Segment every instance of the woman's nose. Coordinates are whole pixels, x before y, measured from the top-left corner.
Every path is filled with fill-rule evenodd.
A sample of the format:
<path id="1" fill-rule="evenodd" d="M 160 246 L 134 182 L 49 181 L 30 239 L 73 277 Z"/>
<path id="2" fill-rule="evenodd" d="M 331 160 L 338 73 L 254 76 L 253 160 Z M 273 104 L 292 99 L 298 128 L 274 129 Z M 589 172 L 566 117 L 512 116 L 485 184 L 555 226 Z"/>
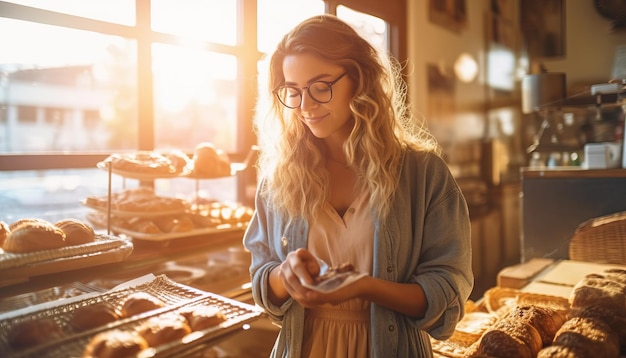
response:
<path id="1" fill-rule="evenodd" d="M 303 91 L 302 95 L 300 96 L 302 97 L 301 102 L 300 109 L 305 110 L 308 108 L 313 108 L 318 105 L 320 104 L 312 98 L 311 97 L 308 93 L 307 91 Z"/>

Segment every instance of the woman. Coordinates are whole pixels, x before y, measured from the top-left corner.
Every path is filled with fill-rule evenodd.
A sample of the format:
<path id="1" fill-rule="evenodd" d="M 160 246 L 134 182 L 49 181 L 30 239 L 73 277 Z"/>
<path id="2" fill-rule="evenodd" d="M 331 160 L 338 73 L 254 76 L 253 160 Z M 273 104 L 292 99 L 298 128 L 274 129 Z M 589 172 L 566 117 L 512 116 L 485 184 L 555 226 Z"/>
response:
<path id="1" fill-rule="evenodd" d="M 429 133 L 411 118 L 405 104 L 405 89 L 397 68 L 345 23 L 330 14 L 306 19 L 284 37 L 270 59 L 269 85 L 272 92 L 271 114 L 256 124 L 261 147 L 260 168 L 261 179 L 256 198 L 256 210 L 244 238 L 244 245 L 252 253 L 251 275 L 255 302 L 283 327 L 273 349 L 272 357 L 432 357 L 428 334 L 441 340 L 449 337 L 464 313 L 464 305 L 472 289 L 470 226 L 467 205 Z M 332 293 L 323 293 L 306 288 L 320 273 L 318 257 L 333 267 L 349 262 L 359 271 L 368 275 Z"/>

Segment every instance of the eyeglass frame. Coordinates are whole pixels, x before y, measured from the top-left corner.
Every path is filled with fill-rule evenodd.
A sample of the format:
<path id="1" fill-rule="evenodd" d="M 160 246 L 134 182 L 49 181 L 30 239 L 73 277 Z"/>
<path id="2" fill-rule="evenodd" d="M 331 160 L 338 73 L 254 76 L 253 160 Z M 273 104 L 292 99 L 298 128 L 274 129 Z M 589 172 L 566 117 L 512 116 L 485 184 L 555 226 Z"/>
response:
<path id="1" fill-rule="evenodd" d="M 294 109 L 298 108 L 302 105 L 303 95 L 303 91 L 305 90 L 311 99 L 316 102 L 322 104 L 329 103 L 333 98 L 333 91 L 332 86 L 344 77 L 348 72 L 346 71 L 334 80 L 330 81 L 317 80 L 304 87 L 299 87 L 284 85 L 277 87 L 273 92 L 276 96 L 281 104 L 290 109 Z M 298 106 L 293 107 L 285 104 L 279 95 L 279 91 L 286 88 L 290 88 L 293 89 L 298 90 L 300 97 L 300 102 Z M 319 101 L 312 95 L 309 88 L 317 83 L 322 83 L 328 86 L 330 93 L 330 98 L 326 101 Z"/>

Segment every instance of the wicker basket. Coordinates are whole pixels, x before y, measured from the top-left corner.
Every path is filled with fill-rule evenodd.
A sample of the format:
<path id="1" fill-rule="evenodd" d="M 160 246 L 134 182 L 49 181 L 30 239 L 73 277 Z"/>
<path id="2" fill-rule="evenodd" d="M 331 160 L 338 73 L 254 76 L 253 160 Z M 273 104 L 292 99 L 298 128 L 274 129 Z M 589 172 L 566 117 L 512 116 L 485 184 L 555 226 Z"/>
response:
<path id="1" fill-rule="evenodd" d="M 626 211 L 590 219 L 580 224 L 574 233 L 570 241 L 569 248 L 569 259 L 574 260 L 601 263 L 626 265 Z"/>

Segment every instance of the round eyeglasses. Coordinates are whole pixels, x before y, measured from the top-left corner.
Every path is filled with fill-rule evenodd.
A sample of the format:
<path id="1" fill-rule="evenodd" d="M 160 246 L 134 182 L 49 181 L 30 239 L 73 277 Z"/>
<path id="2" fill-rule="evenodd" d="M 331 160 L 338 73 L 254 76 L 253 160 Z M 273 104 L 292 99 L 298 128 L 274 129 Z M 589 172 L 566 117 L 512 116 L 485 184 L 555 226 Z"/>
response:
<path id="1" fill-rule="evenodd" d="M 274 90 L 274 92 L 282 104 L 288 108 L 293 109 L 300 107 L 302 102 L 303 90 L 306 90 L 310 98 L 319 103 L 329 103 L 332 99 L 332 86 L 347 74 L 347 72 L 345 72 L 333 81 L 316 81 L 309 84 L 308 86 L 299 88 L 297 87 L 285 85 L 281 86 Z"/>

